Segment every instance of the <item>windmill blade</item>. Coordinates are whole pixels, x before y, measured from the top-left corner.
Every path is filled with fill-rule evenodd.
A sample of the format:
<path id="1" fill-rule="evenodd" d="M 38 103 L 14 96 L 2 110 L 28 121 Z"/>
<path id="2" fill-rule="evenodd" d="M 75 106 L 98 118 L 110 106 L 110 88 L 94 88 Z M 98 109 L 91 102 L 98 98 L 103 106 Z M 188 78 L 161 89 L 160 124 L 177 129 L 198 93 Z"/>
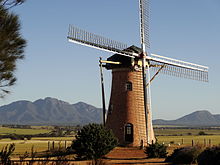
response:
<path id="1" fill-rule="evenodd" d="M 140 30 L 141 38 L 141 42 L 143 49 L 148 48 L 150 48 L 149 33 L 149 0 L 140 0 Z"/>
<path id="2" fill-rule="evenodd" d="M 152 61 L 151 62 L 151 65 L 155 66 L 164 65 L 165 63 L 165 67 L 161 70 L 161 74 L 162 73 L 174 76 L 186 78 L 201 81 L 208 82 L 208 67 L 196 64 L 183 61 L 170 58 L 154 54 L 151 54 L 151 57 L 148 56 L 148 60 Z"/>
<path id="3" fill-rule="evenodd" d="M 123 50 L 126 49 L 128 47 L 127 45 L 120 42 L 116 41 L 103 37 L 99 35 L 94 34 L 70 25 L 69 27 L 68 40 L 71 42 L 93 48 L 102 50 L 116 54 L 127 56 L 133 58 L 137 57 L 138 55 L 138 54 L 130 52 Z"/>

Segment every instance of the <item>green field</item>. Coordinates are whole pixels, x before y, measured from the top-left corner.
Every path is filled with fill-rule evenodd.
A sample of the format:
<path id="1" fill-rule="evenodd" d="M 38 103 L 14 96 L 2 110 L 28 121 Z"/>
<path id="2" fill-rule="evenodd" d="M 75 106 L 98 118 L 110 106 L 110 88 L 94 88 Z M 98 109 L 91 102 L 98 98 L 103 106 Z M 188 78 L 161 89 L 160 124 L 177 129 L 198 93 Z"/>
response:
<path id="1" fill-rule="evenodd" d="M 154 129 L 156 137 L 157 136 L 166 136 L 179 135 L 177 136 L 186 135 L 198 135 L 200 131 L 202 131 L 209 135 L 220 135 L 220 130 L 214 129 L 198 129 L 194 128 L 190 129 L 182 129 L 178 127 L 178 129 L 169 129 L 171 128 L 163 129 Z"/>
<path id="2" fill-rule="evenodd" d="M 170 147 L 172 150 L 180 145 L 192 145 L 192 139 L 195 146 L 197 144 L 202 145 L 206 144 L 206 146 L 211 145 L 219 145 L 220 143 L 220 130 L 205 128 L 207 129 L 200 129 L 196 128 L 188 129 L 179 127 L 173 128 L 168 128 L 170 127 L 166 128 L 158 128 L 154 129 L 156 137 L 160 143 L 163 143 L 167 145 L 171 145 Z M 71 135 L 68 135 L 68 137 L 34 137 L 30 140 L 19 140 L 1 139 L 0 142 L 0 150 L 6 145 L 11 143 L 15 143 L 15 148 L 14 157 L 18 157 L 26 152 L 26 151 L 30 153 L 33 146 L 34 151 L 39 152 L 45 151 L 48 150 L 48 143 L 50 143 L 50 148 L 52 148 L 52 143 L 54 140 L 55 148 L 62 147 L 64 147 L 66 142 L 66 147 L 70 146 L 74 138 L 74 134 Z M 30 127 L 33 129 L 26 129 L 12 128 L 0 127 L 0 135 L 11 134 L 16 133 L 14 134 L 25 135 L 35 135 L 41 133 L 48 133 L 52 131 L 54 127 L 44 127 L 36 126 L 34 127 Z M 199 131 L 203 131 L 203 132 L 208 135 L 198 135 Z"/>
<path id="3" fill-rule="evenodd" d="M 220 143 L 220 135 L 206 135 L 202 136 L 157 136 L 158 141 L 161 143 L 170 144 L 174 143 L 174 145 L 178 145 L 183 143 L 183 145 L 192 145 L 192 139 L 195 146 L 197 143 L 198 145 L 202 145 L 206 144 L 204 145 L 208 146 L 210 142 L 212 146 L 213 145 L 219 145 Z"/>
<path id="4" fill-rule="evenodd" d="M 34 135 L 42 133 L 48 133 L 52 130 L 50 129 L 43 129 L 40 127 L 37 128 L 37 127 L 30 129 L 26 129 L 12 128 L 4 127 L 0 127 L 0 135 L 12 134 L 25 135 L 23 134 L 30 135 Z"/>
<path id="5" fill-rule="evenodd" d="M 210 129 L 206 128 L 202 129 L 195 128 L 187 129 L 179 127 L 178 128 L 178 129 L 169 128 L 161 129 L 153 129 L 155 130 L 155 134 L 159 142 L 167 144 L 174 143 L 174 145 L 178 145 L 183 143 L 185 145 L 192 145 L 192 140 L 193 142 L 193 144 L 200 144 L 205 145 L 203 144 L 209 145 L 210 142 L 212 146 L 213 145 L 219 145 L 220 143 L 220 130 L 214 129 Z M 205 133 L 207 135 L 198 135 L 201 131 Z"/>

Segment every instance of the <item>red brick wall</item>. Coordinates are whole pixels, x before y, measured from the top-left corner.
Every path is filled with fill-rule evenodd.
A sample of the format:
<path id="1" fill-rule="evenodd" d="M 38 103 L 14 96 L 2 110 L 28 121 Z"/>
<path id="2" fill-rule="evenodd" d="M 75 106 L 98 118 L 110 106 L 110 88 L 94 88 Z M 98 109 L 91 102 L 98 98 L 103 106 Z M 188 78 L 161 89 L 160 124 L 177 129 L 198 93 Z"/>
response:
<path id="1" fill-rule="evenodd" d="M 106 123 L 106 126 L 111 129 L 117 138 L 118 138 L 121 145 L 132 146 L 140 146 L 142 139 L 145 145 L 147 140 L 146 134 L 145 113 L 144 109 L 143 88 L 142 71 L 135 71 L 128 69 L 123 69 L 116 69 L 112 70 L 112 85 L 109 110 Z M 127 123 L 133 124 L 133 135 L 134 139 L 133 143 L 126 143 L 124 136 L 125 132 L 124 128 Z M 132 82 L 132 91 L 126 91 L 125 85 L 128 81 Z"/>

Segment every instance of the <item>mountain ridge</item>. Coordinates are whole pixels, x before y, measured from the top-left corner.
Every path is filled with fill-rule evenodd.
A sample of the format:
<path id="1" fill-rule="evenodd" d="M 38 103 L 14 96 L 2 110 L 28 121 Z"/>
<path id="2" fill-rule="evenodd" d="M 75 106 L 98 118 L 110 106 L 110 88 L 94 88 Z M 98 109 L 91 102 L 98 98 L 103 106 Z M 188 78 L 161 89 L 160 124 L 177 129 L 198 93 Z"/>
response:
<path id="1" fill-rule="evenodd" d="M 82 125 L 87 124 L 92 122 L 99 123 L 101 122 L 101 109 L 85 103 L 80 102 L 73 104 L 64 101 L 49 97 L 44 98 L 46 99 L 39 99 L 33 102 L 25 100 L 17 101 L 10 104 L 1 106 L 0 109 L 0 124 L 29 124 L 27 125 L 36 124 L 61 124 Z"/>
<path id="2" fill-rule="evenodd" d="M 209 112 L 210 111 L 204 110 L 200 110 L 193 112 L 189 114 L 179 118 L 175 120 L 169 120 L 159 119 L 153 120 L 153 124 L 156 125 L 176 125 L 193 126 L 220 126 L 220 115 L 218 114 L 214 114 L 214 115 Z"/>
<path id="3" fill-rule="evenodd" d="M 55 98 L 47 97 L 46 98 L 37 100 L 32 102 L 27 100 L 22 100 L 13 102 L 7 105 L 0 106 L 0 124 L 8 124 L 41 125 L 84 125 L 90 123 L 102 123 L 102 109 L 83 102 L 79 102 L 72 104 Z M 220 114 L 212 114 L 206 110 L 199 110 L 186 115 L 179 118 L 175 120 L 169 120 L 159 119 L 153 120 L 153 125 L 169 125 L 192 126 L 220 126 Z"/>

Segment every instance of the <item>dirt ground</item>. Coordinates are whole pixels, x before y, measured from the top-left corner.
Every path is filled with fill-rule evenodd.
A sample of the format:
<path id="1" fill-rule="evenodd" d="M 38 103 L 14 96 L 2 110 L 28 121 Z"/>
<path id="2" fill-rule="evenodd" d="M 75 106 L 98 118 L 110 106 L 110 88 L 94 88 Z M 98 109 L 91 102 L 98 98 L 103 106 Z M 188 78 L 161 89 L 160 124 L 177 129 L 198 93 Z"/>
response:
<path id="1" fill-rule="evenodd" d="M 144 150 L 141 150 L 137 148 L 136 148 L 117 147 L 110 152 L 110 153 L 105 156 L 105 159 L 103 159 L 103 163 L 104 161 L 105 163 L 105 165 L 127 165 L 135 164 L 133 165 L 168 165 L 168 163 L 164 163 L 164 159 L 158 159 L 160 158 L 154 159 L 147 159 L 146 157 L 146 153 L 145 155 Z M 74 165 L 92 165 L 91 162 L 92 161 L 77 161 L 71 160 L 73 161 L 68 161 L 69 164 Z M 34 165 L 38 165 L 39 164 L 37 160 L 34 164 Z M 56 162 L 51 162 L 51 164 L 55 163 Z M 100 164 L 100 165 L 104 165 L 104 164 Z"/>
<path id="2" fill-rule="evenodd" d="M 164 163 L 164 159 L 146 159 L 146 155 L 144 152 L 144 150 L 136 149 L 138 148 L 133 148 L 117 147 L 108 154 L 106 156 L 107 160 L 106 158 L 107 163 L 114 165 L 123 164 L 133 164 L 137 165 L 141 164 L 150 165 L 165 165 L 168 163 Z"/>

